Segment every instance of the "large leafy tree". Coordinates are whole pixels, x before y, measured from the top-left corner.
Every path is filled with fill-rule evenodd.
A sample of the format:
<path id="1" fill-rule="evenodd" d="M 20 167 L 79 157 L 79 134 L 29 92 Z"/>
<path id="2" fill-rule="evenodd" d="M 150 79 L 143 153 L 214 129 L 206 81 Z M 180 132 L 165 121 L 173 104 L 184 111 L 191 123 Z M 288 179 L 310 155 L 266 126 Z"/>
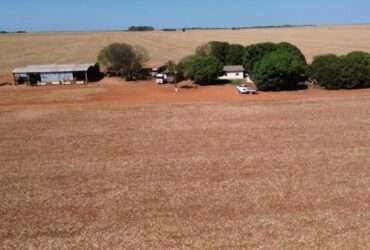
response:
<path id="1" fill-rule="evenodd" d="M 286 42 L 283 42 L 276 44 L 276 49 L 283 49 L 288 51 L 294 55 L 298 57 L 299 57 L 300 60 L 305 62 L 306 63 L 307 63 L 306 59 L 304 55 L 300 49 L 296 46 L 290 43 Z"/>
<path id="2" fill-rule="evenodd" d="M 228 46 L 228 47 L 226 55 L 226 64 L 229 65 L 242 65 L 243 63 L 244 48 L 242 45 L 236 44 L 232 44 Z"/>
<path id="3" fill-rule="evenodd" d="M 244 67 L 249 73 L 253 75 L 255 64 L 268 54 L 276 50 L 276 44 L 272 43 L 260 43 L 256 44 L 250 45 L 245 48 L 243 62 Z"/>
<path id="4" fill-rule="evenodd" d="M 290 50 L 285 48 L 280 48 L 264 56 L 261 60 L 256 63 L 254 72 L 254 76 L 258 89 L 264 91 L 292 90 L 297 88 L 298 84 L 306 80 L 305 74 L 306 68 L 306 62 L 301 57 L 294 53 Z"/>
<path id="5" fill-rule="evenodd" d="M 216 58 L 224 65 L 228 64 L 227 63 L 227 56 L 229 47 L 229 43 L 225 42 L 215 41 L 211 41 L 213 42 L 209 42 L 209 56 L 212 56 Z"/>
<path id="6" fill-rule="evenodd" d="M 316 84 L 327 89 L 339 89 L 370 88 L 370 54 L 365 52 L 352 52 L 347 55 L 339 57 L 335 55 L 323 55 L 315 57 L 308 70 L 310 78 L 315 81 Z"/>
<path id="7" fill-rule="evenodd" d="M 343 87 L 348 89 L 363 88 L 370 88 L 370 54 L 365 52 L 353 52 L 341 58 L 343 67 L 341 71 L 341 80 L 343 83 Z"/>
<path id="8" fill-rule="evenodd" d="M 318 86 L 324 87 L 328 89 L 336 89 L 342 87 L 340 81 L 339 82 L 340 76 L 340 71 L 342 67 L 342 62 L 337 56 L 332 54 L 324 55 L 315 57 L 312 63 L 309 67 L 308 72 L 311 79 L 315 81 Z"/>
<path id="9" fill-rule="evenodd" d="M 200 46 L 196 49 L 196 55 L 201 56 L 212 56 L 216 58 L 224 65 L 241 65 L 243 62 L 244 48 L 242 45 L 236 44 L 230 44 L 226 42 L 215 41 L 211 41 L 210 43 L 204 44 Z"/>
<path id="10" fill-rule="evenodd" d="M 185 58 L 179 62 L 178 68 L 182 71 L 185 76 L 191 78 L 196 83 L 201 84 L 208 83 L 217 80 L 218 76 L 222 73 L 223 67 L 222 63 L 216 58 L 212 56 L 204 56 L 194 55 Z"/>
<path id="11" fill-rule="evenodd" d="M 139 73 L 143 67 L 145 62 L 149 59 L 147 51 L 144 48 L 123 43 L 114 43 L 106 47 L 101 50 L 98 56 L 98 61 L 100 65 L 104 67 L 109 71 L 126 78 L 128 80 L 132 80 L 135 74 Z"/>
<path id="12" fill-rule="evenodd" d="M 300 58 L 300 60 L 304 61 L 306 64 L 306 60 L 305 57 L 298 47 L 292 44 L 286 42 L 276 43 L 278 44 L 274 43 L 266 42 L 268 43 L 260 43 L 247 46 L 244 51 L 243 64 L 249 73 L 253 75 L 254 73 L 256 63 L 257 63 L 264 58 L 264 57 L 272 52 L 280 49 L 288 51 L 293 54 Z"/>
<path id="13" fill-rule="evenodd" d="M 189 55 L 191 56 L 187 56 L 181 59 L 177 65 L 177 69 L 180 74 L 185 78 L 190 78 L 190 70 L 194 62 L 197 58 L 202 57 L 199 55 Z"/>

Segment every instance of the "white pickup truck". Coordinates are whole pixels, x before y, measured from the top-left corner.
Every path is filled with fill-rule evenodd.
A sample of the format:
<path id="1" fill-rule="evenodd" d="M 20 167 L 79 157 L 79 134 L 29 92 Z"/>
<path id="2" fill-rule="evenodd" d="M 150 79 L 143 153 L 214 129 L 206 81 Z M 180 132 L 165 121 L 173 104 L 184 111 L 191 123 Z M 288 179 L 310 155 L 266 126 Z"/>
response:
<path id="1" fill-rule="evenodd" d="M 241 85 L 242 86 L 238 86 L 236 87 L 239 93 L 242 94 L 258 94 L 257 90 L 253 89 L 253 88 Z"/>

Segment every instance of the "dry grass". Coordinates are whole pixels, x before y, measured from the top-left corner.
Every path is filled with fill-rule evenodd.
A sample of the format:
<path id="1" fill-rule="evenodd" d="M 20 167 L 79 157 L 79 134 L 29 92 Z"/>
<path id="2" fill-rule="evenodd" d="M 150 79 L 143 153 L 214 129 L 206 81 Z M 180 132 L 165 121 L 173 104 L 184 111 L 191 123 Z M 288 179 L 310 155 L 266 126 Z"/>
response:
<path id="1" fill-rule="evenodd" d="M 72 105 L 40 105 L 0 106 L 0 215 L 0 243 L 4 249 L 128 249 L 151 248 L 158 249 L 173 248 L 222 249 L 370 249 L 370 243 L 370 98 L 344 97 L 336 97 L 262 103 L 217 103 L 167 104 L 128 106 L 123 102 L 102 101 L 98 103 L 76 103 Z M 116 95 L 130 92 L 133 86 L 114 86 Z M 43 87 L 26 93 L 33 96 L 42 95 Z M 2 94 L 14 91 L 10 88 L 2 88 Z M 70 96 L 77 92 L 69 91 Z"/>
<path id="2" fill-rule="evenodd" d="M 266 29 L 231 31 L 233 30 L 203 31 L 169 32 L 127 33 L 122 32 L 108 33 L 73 33 L 41 34 L 13 34 L 0 36 L 0 74 L 9 72 L 13 67 L 34 64 L 52 63 L 95 62 L 98 50 L 112 42 L 124 42 L 142 45 L 149 50 L 153 64 L 166 62 L 171 59 L 176 60 L 193 52 L 197 46 L 211 40 L 223 40 L 235 43 L 248 44 L 269 41 L 275 42 L 286 41 L 294 43 L 301 48 L 310 61 L 314 55 L 325 53 L 335 53 L 342 54 L 352 50 L 359 50 L 370 51 L 370 25 L 361 25 L 357 26 L 337 26 L 312 28 Z"/>
<path id="3" fill-rule="evenodd" d="M 51 103 L 49 104 L 64 102 L 76 102 L 88 100 L 89 98 L 98 94 L 105 91 L 102 87 L 98 86 L 93 86 L 88 86 L 50 86 L 42 88 L 31 88 L 24 86 L 11 87 L 3 88 L 0 92 L 0 105 L 9 104 L 26 104 Z"/>

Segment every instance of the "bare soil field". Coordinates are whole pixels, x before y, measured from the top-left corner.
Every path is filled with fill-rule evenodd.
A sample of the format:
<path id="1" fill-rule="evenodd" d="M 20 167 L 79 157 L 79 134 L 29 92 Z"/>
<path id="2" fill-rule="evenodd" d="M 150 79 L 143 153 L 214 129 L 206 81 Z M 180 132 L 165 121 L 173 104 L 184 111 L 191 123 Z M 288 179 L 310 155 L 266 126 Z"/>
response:
<path id="1" fill-rule="evenodd" d="M 196 47 L 211 40 L 217 40 L 246 45 L 259 42 L 275 42 L 288 41 L 300 47 L 310 62 L 314 55 L 330 53 L 343 54 L 353 50 L 361 50 L 370 52 L 370 25 L 358 25 L 356 26 L 329 26 L 294 28 L 238 30 L 216 30 L 177 32 L 111 32 L 55 33 L 6 34 L 0 36 L 0 74 L 9 73 L 14 67 L 32 64 L 59 63 L 76 63 L 95 62 L 98 52 L 105 46 L 113 42 L 123 42 L 141 45 L 148 49 L 151 59 L 150 65 L 155 65 L 172 60 L 177 60 L 192 53 Z"/>
<path id="2" fill-rule="evenodd" d="M 153 83 L 121 83 L 116 79 L 106 79 L 101 83 L 85 86 L 45 87 L 0 87 L 0 244 L 2 249 L 262 249 L 370 249 L 370 90 L 342 91 L 328 91 L 313 89 L 303 91 L 261 94 L 257 96 L 240 96 L 232 86 L 201 87 L 197 89 L 182 89 L 176 94 L 170 86 L 157 86 Z"/>
<path id="3" fill-rule="evenodd" d="M 173 85 L 166 85 L 160 86 L 152 81 L 125 82 L 119 78 L 112 78 L 106 78 L 99 82 L 86 85 L 54 86 L 37 87 L 19 86 L 13 86 L 9 85 L 0 87 L 0 106 L 4 106 L 23 107 L 27 105 L 31 107 L 39 105 L 70 105 L 81 104 L 92 105 L 102 103 L 113 103 L 126 106 L 145 106 L 155 104 L 182 104 L 205 103 L 247 104 L 254 103 L 299 102 L 303 100 L 314 102 L 334 98 L 351 98 L 366 99 L 370 97 L 370 89 L 329 91 L 315 88 L 310 88 L 306 90 L 296 91 L 266 92 L 262 92 L 258 95 L 251 95 L 249 96 L 238 94 L 235 87 L 232 84 L 224 85 L 197 86 L 195 89 L 190 81 L 179 83 L 180 89 L 179 93 L 176 93 Z M 10 76 L 2 75 L 0 79 L 10 79 Z"/>

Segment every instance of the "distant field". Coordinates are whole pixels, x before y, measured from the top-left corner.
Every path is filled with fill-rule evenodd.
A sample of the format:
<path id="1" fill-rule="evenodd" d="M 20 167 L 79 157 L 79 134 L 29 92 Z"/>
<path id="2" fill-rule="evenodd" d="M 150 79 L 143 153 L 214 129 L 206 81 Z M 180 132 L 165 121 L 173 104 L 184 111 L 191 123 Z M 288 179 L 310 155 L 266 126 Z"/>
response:
<path id="1" fill-rule="evenodd" d="M 101 48 L 113 42 L 124 42 L 141 45 L 148 49 L 152 58 L 151 64 L 163 63 L 171 59 L 176 60 L 193 52 L 196 47 L 210 40 L 222 40 L 246 45 L 258 42 L 270 41 L 275 42 L 286 41 L 294 43 L 301 48 L 309 60 L 316 55 L 324 53 L 333 53 L 342 54 L 354 50 L 370 51 L 370 25 L 352 26 L 309 27 L 276 29 L 230 30 L 222 30 L 175 32 L 151 32 L 135 33 L 115 32 L 93 33 L 49 33 L 27 34 L 14 34 L 0 35 L 0 74 L 9 73 L 13 67 L 31 64 L 56 63 L 70 63 L 95 62 L 97 53 Z"/>

